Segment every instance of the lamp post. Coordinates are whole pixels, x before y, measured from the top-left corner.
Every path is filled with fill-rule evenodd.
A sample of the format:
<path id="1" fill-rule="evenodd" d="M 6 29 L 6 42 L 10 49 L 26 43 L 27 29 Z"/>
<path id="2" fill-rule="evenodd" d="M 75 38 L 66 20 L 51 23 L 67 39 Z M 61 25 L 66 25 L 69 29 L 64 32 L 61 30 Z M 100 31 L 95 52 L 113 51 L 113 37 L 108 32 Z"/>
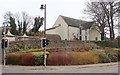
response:
<path id="1" fill-rule="evenodd" d="M 5 67 L 5 61 L 6 63 L 5 59 L 5 55 L 6 53 L 5 50 L 5 46 L 4 48 L 5 44 L 6 43 L 3 43 L 3 39 L 6 38 L 6 26 L 5 25 L 6 23 L 4 21 L 3 26 L 4 24 L 3 28 L 3 32 L 2 43 L 3 45 L 2 50 L 2 62 Z"/>
<path id="2" fill-rule="evenodd" d="M 40 8 L 42 11 L 44 8 L 44 29 L 43 38 L 46 38 L 46 4 L 44 5 L 42 4 Z M 46 45 L 44 48 L 44 66 L 46 66 Z"/>

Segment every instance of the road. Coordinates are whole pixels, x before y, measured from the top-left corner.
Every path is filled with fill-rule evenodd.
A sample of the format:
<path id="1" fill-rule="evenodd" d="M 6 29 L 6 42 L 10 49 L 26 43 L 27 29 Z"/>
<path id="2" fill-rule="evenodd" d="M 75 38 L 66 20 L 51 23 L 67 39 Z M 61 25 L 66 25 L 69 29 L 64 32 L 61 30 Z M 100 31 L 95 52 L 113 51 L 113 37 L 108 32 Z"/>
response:
<path id="1" fill-rule="evenodd" d="M 9 66 L 11 65 L 7 66 L 3 66 L 3 71 L 1 72 L 6 73 L 118 73 L 118 63 L 107 63 L 105 64 L 101 64 L 87 65 L 83 65 L 69 66 L 47 66 L 46 68 L 42 66 Z"/>

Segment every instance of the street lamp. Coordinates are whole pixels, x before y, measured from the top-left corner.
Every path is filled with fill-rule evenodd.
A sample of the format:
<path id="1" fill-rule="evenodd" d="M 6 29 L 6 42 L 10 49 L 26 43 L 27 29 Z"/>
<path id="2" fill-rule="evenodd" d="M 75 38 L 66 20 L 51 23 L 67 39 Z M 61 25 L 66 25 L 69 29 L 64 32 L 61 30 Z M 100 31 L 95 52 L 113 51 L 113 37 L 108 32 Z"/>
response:
<path id="1" fill-rule="evenodd" d="M 43 38 L 46 38 L 46 4 L 44 5 L 42 4 L 40 8 L 42 11 L 44 8 L 44 29 Z M 44 66 L 46 66 L 46 45 L 44 48 Z"/>

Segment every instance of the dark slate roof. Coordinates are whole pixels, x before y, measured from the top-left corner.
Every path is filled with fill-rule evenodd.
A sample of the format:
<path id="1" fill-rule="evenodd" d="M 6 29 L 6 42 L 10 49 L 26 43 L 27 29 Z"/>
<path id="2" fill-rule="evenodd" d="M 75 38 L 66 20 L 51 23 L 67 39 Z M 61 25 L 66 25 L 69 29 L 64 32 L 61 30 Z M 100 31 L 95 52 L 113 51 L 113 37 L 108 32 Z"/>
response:
<path id="1" fill-rule="evenodd" d="M 84 29 L 88 29 L 92 26 L 94 22 L 90 22 L 81 20 L 68 17 L 62 16 L 60 15 L 69 26 L 78 27 L 81 25 L 83 28 Z"/>
<path id="2" fill-rule="evenodd" d="M 83 28 L 83 30 L 86 29 L 90 29 L 90 28 L 93 24 L 95 22 L 87 22 L 83 24 L 81 24 Z"/>

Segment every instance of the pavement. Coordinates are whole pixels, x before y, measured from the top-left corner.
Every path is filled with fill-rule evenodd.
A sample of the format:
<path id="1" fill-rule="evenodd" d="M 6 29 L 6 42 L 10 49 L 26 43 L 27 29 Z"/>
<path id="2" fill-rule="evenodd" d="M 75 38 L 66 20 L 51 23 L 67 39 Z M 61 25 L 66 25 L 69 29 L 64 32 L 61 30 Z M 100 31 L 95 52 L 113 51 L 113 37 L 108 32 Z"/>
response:
<path id="1" fill-rule="evenodd" d="M 97 64 L 82 65 L 67 66 L 45 66 L 47 67 L 41 66 L 16 66 L 10 65 L 2 66 L 2 72 L 5 73 L 118 73 L 118 62 L 114 62 L 116 63 L 111 63 Z"/>

